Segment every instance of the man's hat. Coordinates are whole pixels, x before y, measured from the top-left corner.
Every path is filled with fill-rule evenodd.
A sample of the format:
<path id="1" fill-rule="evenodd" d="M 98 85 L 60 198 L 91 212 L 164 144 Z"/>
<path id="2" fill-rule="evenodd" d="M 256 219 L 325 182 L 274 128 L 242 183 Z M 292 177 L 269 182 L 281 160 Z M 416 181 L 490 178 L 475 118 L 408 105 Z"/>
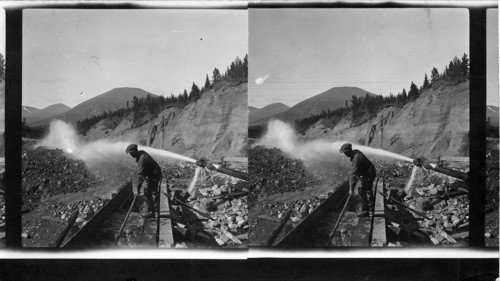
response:
<path id="1" fill-rule="evenodd" d="M 133 151 L 138 151 L 138 146 L 135 144 L 130 144 L 126 149 L 125 153 L 126 152 L 128 154 Z"/>
<path id="2" fill-rule="evenodd" d="M 340 149 L 340 153 L 346 153 L 344 152 L 348 151 L 352 150 L 352 145 L 350 143 L 346 143 L 342 145 Z"/>

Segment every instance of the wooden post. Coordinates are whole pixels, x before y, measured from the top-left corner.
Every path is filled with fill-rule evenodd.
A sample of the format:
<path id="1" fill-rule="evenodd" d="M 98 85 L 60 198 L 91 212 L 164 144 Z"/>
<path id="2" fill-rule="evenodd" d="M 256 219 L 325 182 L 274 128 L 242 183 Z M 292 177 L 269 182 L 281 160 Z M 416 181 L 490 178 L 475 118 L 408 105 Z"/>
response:
<path id="1" fill-rule="evenodd" d="M 289 209 L 285 215 L 283 217 L 278 225 L 273 231 L 271 235 L 266 244 L 268 245 L 266 246 L 272 246 L 275 241 L 288 221 L 292 213 L 292 209 Z"/>

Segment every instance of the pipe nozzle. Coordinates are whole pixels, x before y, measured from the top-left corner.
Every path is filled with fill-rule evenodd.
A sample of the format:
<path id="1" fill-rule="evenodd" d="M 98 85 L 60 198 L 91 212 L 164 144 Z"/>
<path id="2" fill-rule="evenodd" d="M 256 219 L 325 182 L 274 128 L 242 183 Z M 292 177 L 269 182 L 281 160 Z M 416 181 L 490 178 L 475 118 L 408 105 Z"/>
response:
<path id="1" fill-rule="evenodd" d="M 423 167 L 427 169 L 432 169 L 434 168 L 429 162 L 426 158 L 422 157 L 419 157 L 413 160 L 413 165 L 414 165 L 418 167 Z"/>
<path id="2" fill-rule="evenodd" d="M 196 165 L 200 166 L 201 167 L 207 168 L 211 170 L 217 170 L 215 166 L 209 161 L 205 158 L 202 158 L 196 161 Z"/>

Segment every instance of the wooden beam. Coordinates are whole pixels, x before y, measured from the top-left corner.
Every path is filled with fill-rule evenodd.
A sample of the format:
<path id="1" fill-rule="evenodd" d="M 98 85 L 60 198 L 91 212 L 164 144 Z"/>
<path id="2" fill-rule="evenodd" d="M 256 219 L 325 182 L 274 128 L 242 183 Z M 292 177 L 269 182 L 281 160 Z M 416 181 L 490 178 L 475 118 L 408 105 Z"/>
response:
<path id="1" fill-rule="evenodd" d="M 167 181 L 164 179 L 161 186 L 160 199 L 160 207 L 159 205 L 160 210 L 159 215 L 160 223 L 159 236 L 159 240 L 158 247 L 163 248 L 167 248 L 171 247 L 174 243 L 173 235 L 172 230 L 172 225 L 170 217 L 170 210 L 168 197 L 164 194 L 168 194 L 167 189 Z"/>
<path id="2" fill-rule="evenodd" d="M 384 193 L 384 188 L 383 186 L 384 182 L 381 177 L 378 181 L 376 188 L 377 188 L 377 192 L 375 192 L 375 201 L 373 221 L 372 228 L 372 233 L 371 237 L 370 246 L 375 247 L 384 247 L 387 243 L 386 231 L 385 210 L 385 205 L 383 193 Z"/>

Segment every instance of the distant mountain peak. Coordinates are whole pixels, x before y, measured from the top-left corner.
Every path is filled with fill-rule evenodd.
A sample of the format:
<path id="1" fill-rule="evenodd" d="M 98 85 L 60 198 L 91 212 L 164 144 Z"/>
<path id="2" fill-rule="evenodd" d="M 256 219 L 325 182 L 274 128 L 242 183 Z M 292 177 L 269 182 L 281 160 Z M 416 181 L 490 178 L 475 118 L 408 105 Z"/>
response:
<path id="1" fill-rule="evenodd" d="M 51 120 L 55 118 L 68 122 L 74 122 L 104 113 L 105 112 L 112 111 L 127 107 L 127 102 L 131 102 L 134 96 L 142 98 L 153 94 L 142 89 L 134 87 L 117 87 L 87 100 L 60 114 L 43 120 L 35 125 L 42 125 L 50 123 Z"/>

